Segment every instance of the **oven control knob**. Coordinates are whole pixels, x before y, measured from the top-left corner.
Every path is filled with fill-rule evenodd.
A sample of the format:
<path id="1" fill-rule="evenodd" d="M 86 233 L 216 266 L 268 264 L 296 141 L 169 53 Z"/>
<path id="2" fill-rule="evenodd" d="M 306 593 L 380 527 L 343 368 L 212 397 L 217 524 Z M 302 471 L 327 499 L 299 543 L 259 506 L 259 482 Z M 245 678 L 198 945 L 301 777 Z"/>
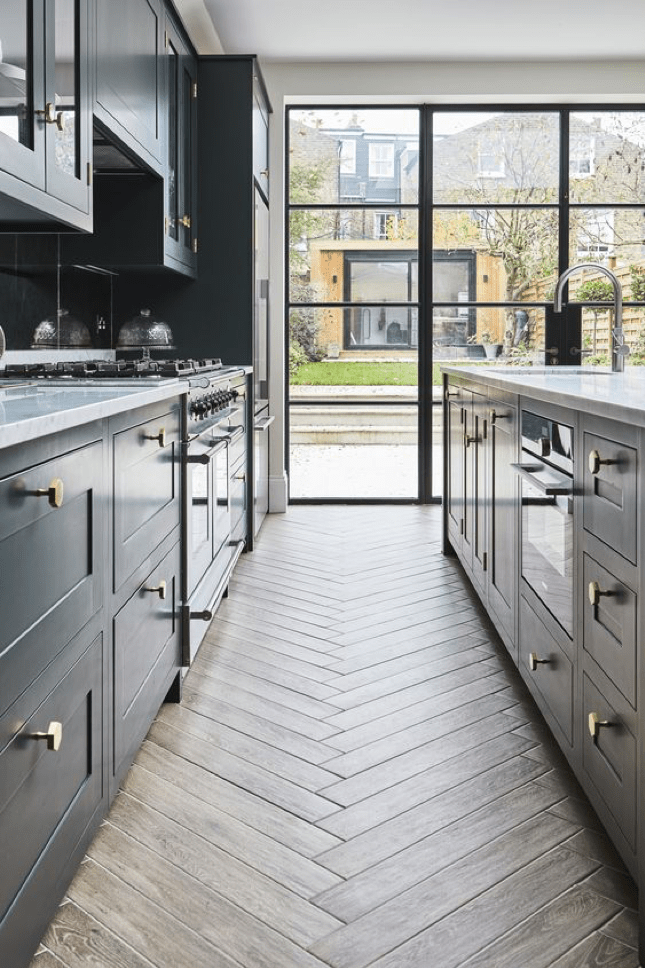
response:
<path id="1" fill-rule="evenodd" d="M 551 440 L 547 437 L 543 436 L 538 439 L 538 444 L 540 452 L 540 456 L 544 457 L 548 457 L 551 452 Z"/>

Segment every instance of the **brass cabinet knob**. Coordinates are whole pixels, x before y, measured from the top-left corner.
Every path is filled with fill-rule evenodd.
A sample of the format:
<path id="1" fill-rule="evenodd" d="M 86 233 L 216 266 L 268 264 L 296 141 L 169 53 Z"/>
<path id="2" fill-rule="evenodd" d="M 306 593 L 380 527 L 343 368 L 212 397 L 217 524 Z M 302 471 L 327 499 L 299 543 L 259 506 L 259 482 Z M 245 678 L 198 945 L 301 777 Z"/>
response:
<path id="1" fill-rule="evenodd" d="M 34 493 L 38 496 L 47 496 L 50 505 L 55 508 L 61 507 L 63 503 L 64 491 L 63 480 L 54 477 L 47 488 L 39 488 Z"/>
<path id="2" fill-rule="evenodd" d="M 236 475 L 234 479 L 237 481 L 246 481 L 246 475 L 247 474 L 243 473 L 242 474 Z"/>
<path id="3" fill-rule="evenodd" d="M 497 420 L 510 418 L 513 415 L 510 413 L 500 413 L 493 409 L 490 413 L 490 420 L 491 424 L 495 424 Z"/>
<path id="4" fill-rule="evenodd" d="M 187 229 L 191 229 L 191 219 L 189 215 L 185 215 L 178 220 L 181 225 Z"/>
<path id="5" fill-rule="evenodd" d="M 551 660 L 549 659 L 539 659 L 537 653 L 533 652 L 529 654 L 529 658 L 528 663 L 530 671 L 535 672 L 539 664 L 549 664 Z"/>
<path id="6" fill-rule="evenodd" d="M 598 734 L 601 727 L 611 727 L 612 723 L 606 720 L 602 720 L 597 713 L 591 712 L 588 716 L 588 726 L 589 732 L 594 742 L 597 740 Z"/>
<path id="7" fill-rule="evenodd" d="M 261 169 L 260 173 L 262 176 L 268 178 L 269 174 L 269 169 L 267 168 L 262 170 Z"/>
<path id="8" fill-rule="evenodd" d="M 31 738 L 39 740 L 46 740 L 47 744 L 47 749 L 53 751 L 58 751 L 62 741 L 62 723 L 52 720 L 49 724 L 46 732 L 38 732 L 31 734 Z"/>
<path id="9" fill-rule="evenodd" d="M 166 446 L 166 432 L 165 427 L 161 427 L 159 431 L 156 435 L 146 435 L 145 439 L 158 441 L 160 447 L 162 448 Z"/>
<path id="10" fill-rule="evenodd" d="M 618 461 L 610 459 L 602 459 L 598 451 L 593 449 L 589 454 L 588 459 L 588 464 L 589 470 L 592 475 L 595 475 L 599 473 L 601 465 L 615 464 Z"/>
<path id="11" fill-rule="evenodd" d="M 605 590 L 602 591 L 597 581 L 591 581 L 588 586 L 588 593 L 589 601 L 592 606 L 597 606 L 601 597 L 604 596 L 610 596 L 613 592 Z"/>
<path id="12" fill-rule="evenodd" d="M 60 132 L 64 132 L 65 128 L 65 122 L 64 113 L 61 111 L 55 111 L 55 105 L 51 102 L 47 102 L 44 110 L 36 110 L 35 113 L 43 118 L 44 122 L 48 124 L 54 124 Z"/>
<path id="13" fill-rule="evenodd" d="M 150 587 L 145 586 L 142 591 L 146 592 L 157 593 L 161 600 L 165 600 L 166 598 L 167 585 L 165 580 L 161 580 L 158 586 Z"/>
<path id="14" fill-rule="evenodd" d="M 468 434 L 464 434 L 464 444 L 467 449 L 471 443 L 477 444 L 482 442 L 482 437 L 470 436 Z"/>

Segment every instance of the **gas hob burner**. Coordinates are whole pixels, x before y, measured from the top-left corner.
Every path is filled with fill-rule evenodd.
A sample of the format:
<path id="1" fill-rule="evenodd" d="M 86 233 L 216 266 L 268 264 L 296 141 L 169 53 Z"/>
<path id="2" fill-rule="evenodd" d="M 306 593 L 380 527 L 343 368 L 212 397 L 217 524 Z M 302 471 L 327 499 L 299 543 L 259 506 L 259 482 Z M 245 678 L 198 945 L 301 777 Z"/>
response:
<path id="1" fill-rule="evenodd" d="M 159 364 L 161 374 L 165 376 L 188 376 L 197 374 L 208 373 L 222 368 L 222 363 L 220 359 L 213 358 L 214 359 L 162 360 L 155 361 Z"/>

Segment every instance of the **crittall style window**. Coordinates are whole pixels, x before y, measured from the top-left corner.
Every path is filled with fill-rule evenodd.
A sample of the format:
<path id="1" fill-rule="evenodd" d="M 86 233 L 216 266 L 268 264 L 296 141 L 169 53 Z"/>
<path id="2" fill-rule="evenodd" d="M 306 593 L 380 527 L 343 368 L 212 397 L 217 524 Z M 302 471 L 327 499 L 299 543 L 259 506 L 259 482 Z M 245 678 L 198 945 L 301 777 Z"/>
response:
<path id="1" fill-rule="evenodd" d="M 548 340 L 554 286 L 559 274 L 572 264 L 595 263 L 612 269 L 621 283 L 624 297 L 624 329 L 632 351 L 628 365 L 645 365 L 645 106 L 462 106 L 454 107 L 289 109 L 288 276 L 291 340 L 310 358 L 366 359 L 370 355 L 395 362 L 414 350 L 419 352 L 419 496 L 423 501 L 440 494 L 436 439 L 432 440 L 433 377 L 438 379 L 437 363 L 496 360 L 505 363 L 603 364 L 609 361 L 611 285 L 604 275 L 589 269 L 571 278 L 567 301 L 583 303 L 577 340 L 555 359 Z"/>

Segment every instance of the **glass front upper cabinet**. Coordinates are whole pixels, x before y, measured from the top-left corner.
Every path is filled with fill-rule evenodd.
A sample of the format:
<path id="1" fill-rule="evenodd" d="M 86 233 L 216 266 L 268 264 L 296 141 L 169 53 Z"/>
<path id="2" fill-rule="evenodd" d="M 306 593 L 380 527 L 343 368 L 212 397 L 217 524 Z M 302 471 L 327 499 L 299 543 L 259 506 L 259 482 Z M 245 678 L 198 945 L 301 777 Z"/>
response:
<path id="1" fill-rule="evenodd" d="M 4 0 L 0 23 L 0 169 L 28 184 L 85 213 L 90 211 L 90 113 L 87 54 L 87 0 Z"/>
<path id="2" fill-rule="evenodd" d="M 166 73 L 167 96 L 166 101 L 166 199 L 165 244 L 167 256 L 191 267 L 196 265 L 197 240 L 196 231 L 196 187 L 194 173 L 196 150 L 196 62 L 178 29 L 171 20 L 167 17 L 165 35 Z"/>

